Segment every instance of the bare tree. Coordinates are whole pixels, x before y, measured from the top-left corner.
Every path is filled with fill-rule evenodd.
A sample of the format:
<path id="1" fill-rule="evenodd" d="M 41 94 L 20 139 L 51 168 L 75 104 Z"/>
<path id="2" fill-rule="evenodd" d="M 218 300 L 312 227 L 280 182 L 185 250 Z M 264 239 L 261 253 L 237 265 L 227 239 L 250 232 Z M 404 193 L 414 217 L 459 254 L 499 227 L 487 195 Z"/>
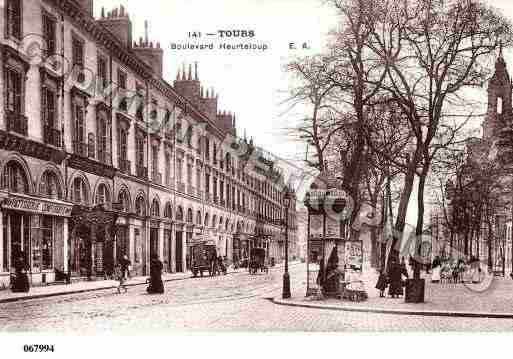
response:
<path id="1" fill-rule="evenodd" d="M 423 231 L 424 204 L 424 190 L 433 159 L 437 151 L 448 143 L 441 143 L 437 146 L 433 146 L 439 136 L 446 119 L 461 116 L 466 117 L 465 108 L 471 103 L 464 98 L 463 90 L 469 87 L 481 85 L 489 76 L 489 62 L 491 56 L 502 41 L 506 43 L 511 43 L 511 24 L 495 10 L 477 1 L 463 0 L 434 0 L 416 1 L 390 0 L 384 2 L 383 6 L 387 8 L 380 26 L 373 29 L 372 47 L 377 55 L 387 64 L 387 80 L 385 84 L 380 84 L 400 105 L 409 122 L 416 139 L 413 166 L 419 165 L 418 204 L 418 218 L 415 232 L 419 238 Z M 404 194 L 413 188 L 407 180 Z M 398 213 L 398 222 L 402 221 L 404 213 Z M 419 277 L 419 266 L 416 266 L 415 277 Z"/>

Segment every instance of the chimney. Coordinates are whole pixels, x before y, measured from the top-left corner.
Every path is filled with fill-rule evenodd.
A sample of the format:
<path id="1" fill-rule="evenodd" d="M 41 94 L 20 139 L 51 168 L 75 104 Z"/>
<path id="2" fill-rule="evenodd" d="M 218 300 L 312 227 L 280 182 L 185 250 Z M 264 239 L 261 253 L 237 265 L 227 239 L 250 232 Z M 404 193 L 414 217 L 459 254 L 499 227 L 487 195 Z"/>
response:
<path id="1" fill-rule="evenodd" d="M 185 97 L 201 110 L 203 111 L 203 96 L 199 79 L 197 76 L 198 71 L 196 63 L 195 68 L 195 72 L 194 77 L 192 71 L 192 64 L 189 65 L 187 71 L 187 67 L 184 63 L 181 71 L 181 73 L 179 69 L 177 78 L 174 82 L 174 87 L 176 91 L 180 94 Z"/>
<path id="2" fill-rule="evenodd" d="M 83 10 L 85 10 L 92 18 L 93 14 L 93 0 L 76 0 L 77 2 Z"/>
<path id="3" fill-rule="evenodd" d="M 149 41 L 148 30 L 148 23 L 149 22 L 145 21 L 145 36 L 144 41 L 140 39 L 138 47 L 133 49 L 136 54 L 141 59 L 148 64 L 159 77 L 163 77 L 163 50 L 161 47 L 160 42 L 157 42 L 155 47 L 153 41 Z"/>
<path id="4" fill-rule="evenodd" d="M 128 48 L 132 48 L 132 24 L 129 18 L 128 14 L 123 6 L 119 7 L 121 8 L 116 8 L 109 12 L 106 18 L 104 15 L 105 11 L 102 7 L 101 13 L 101 17 L 96 21 L 102 25 L 113 34 Z"/>

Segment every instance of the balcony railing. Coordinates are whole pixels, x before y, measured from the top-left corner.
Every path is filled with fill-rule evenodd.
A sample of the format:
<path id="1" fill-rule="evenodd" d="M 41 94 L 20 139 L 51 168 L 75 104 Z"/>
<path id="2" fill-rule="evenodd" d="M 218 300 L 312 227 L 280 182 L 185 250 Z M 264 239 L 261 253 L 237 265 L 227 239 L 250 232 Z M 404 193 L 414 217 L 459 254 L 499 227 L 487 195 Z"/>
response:
<path id="1" fill-rule="evenodd" d="M 7 123 L 7 131 L 10 131 L 15 132 L 24 136 L 28 136 L 28 121 L 27 117 L 21 114 L 14 113 L 12 112 L 6 111 Z"/>
<path id="2" fill-rule="evenodd" d="M 147 179 L 148 177 L 148 171 L 146 167 L 140 166 L 136 166 L 136 175 L 137 177 Z"/>
<path id="3" fill-rule="evenodd" d="M 125 159 L 119 159 L 119 170 L 124 173 L 126 174 L 130 174 L 131 164 L 131 162 Z"/>
<path id="4" fill-rule="evenodd" d="M 214 196 L 213 203 L 217 205 L 219 202 L 219 197 L 218 196 Z"/>
<path id="5" fill-rule="evenodd" d="M 152 174 L 152 179 L 154 183 L 161 185 L 162 183 L 162 174 L 154 171 Z"/>
<path id="6" fill-rule="evenodd" d="M 190 195 L 195 195 L 196 193 L 196 191 L 194 187 L 189 185 L 187 188 L 187 193 Z"/>
<path id="7" fill-rule="evenodd" d="M 212 194 L 208 192 L 206 192 L 205 195 L 205 200 L 210 203 L 212 203 Z"/>
<path id="8" fill-rule="evenodd" d="M 61 145 L 61 132 L 58 130 L 52 127 L 44 125 L 44 142 L 49 145 L 56 147 L 60 147 Z"/>
<path id="9" fill-rule="evenodd" d="M 110 165 L 112 164 L 112 160 L 111 153 L 104 151 L 100 151 L 99 149 L 98 156 L 98 161 L 99 161 L 105 164 Z"/>
<path id="10" fill-rule="evenodd" d="M 87 157 L 87 151 L 88 147 L 86 143 L 82 142 L 73 141 L 73 150 L 74 154 L 84 157 Z"/>
<path id="11" fill-rule="evenodd" d="M 179 182 L 178 185 L 178 191 L 182 193 L 186 193 L 185 190 L 186 192 L 186 187 L 184 183 Z"/>
<path id="12" fill-rule="evenodd" d="M 223 199 L 220 200 L 220 205 L 224 207 L 225 205 L 226 207 L 226 201 Z"/>

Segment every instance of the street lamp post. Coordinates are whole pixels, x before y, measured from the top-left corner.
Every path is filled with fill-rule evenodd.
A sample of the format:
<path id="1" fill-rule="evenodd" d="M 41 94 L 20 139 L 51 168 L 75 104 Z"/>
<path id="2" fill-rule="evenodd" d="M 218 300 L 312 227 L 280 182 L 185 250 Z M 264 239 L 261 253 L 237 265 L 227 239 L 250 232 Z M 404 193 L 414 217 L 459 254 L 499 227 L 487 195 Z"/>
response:
<path id="1" fill-rule="evenodd" d="M 283 279 L 283 287 L 282 298 L 285 299 L 291 298 L 290 285 L 290 278 L 288 270 L 288 211 L 291 199 L 290 194 L 287 188 L 285 190 L 283 202 L 285 209 L 285 263 Z"/>

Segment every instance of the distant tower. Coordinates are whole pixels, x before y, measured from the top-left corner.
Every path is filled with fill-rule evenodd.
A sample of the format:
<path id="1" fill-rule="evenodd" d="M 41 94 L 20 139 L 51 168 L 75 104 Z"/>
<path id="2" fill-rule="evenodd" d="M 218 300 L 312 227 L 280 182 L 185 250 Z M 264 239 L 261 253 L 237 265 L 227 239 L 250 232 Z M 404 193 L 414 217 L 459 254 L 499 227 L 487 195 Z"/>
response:
<path id="1" fill-rule="evenodd" d="M 511 102 L 512 88 L 511 81 L 502 52 L 502 46 L 501 44 L 499 55 L 496 61 L 495 68 L 495 72 L 488 85 L 488 105 L 486 117 L 483 126 L 483 138 L 486 140 L 496 135 L 502 128 L 511 123 L 512 113 L 512 100 Z"/>

